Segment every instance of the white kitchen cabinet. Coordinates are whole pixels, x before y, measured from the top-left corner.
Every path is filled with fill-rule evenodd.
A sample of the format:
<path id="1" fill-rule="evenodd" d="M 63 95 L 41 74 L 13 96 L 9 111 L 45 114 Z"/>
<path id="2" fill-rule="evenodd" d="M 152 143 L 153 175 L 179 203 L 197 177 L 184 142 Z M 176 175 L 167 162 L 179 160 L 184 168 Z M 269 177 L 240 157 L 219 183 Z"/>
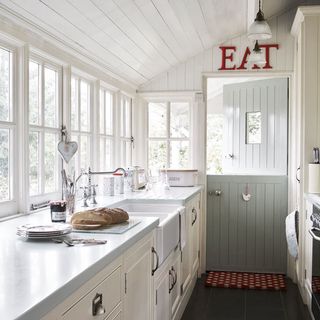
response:
<path id="1" fill-rule="evenodd" d="M 124 256 L 124 293 L 123 300 L 124 320 L 153 320 L 153 279 L 152 272 L 154 256 L 152 252 L 153 242 L 153 234 L 140 241 L 126 252 Z"/>
<path id="2" fill-rule="evenodd" d="M 62 303 L 42 318 L 42 320 L 55 320 L 59 319 L 66 320 L 85 320 L 94 319 L 103 320 L 108 319 L 113 320 L 120 320 L 122 307 L 121 296 L 122 263 L 122 256 L 116 259 L 79 288 Z"/>
<path id="3" fill-rule="evenodd" d="M 171 275 L 169 278 L 171 282 L 170 297 L 170 308 L 171 318 L 174 315 L 179 305 L 180 300 L 181 296 L 181 291 L 180 287 L 181 281 L 181 257 L 180 252 L 181 251 L 177 250 L 176 251 L 172 257 L 172 261 L 170 270 L 169 271 Z"/>
<path id="4" fill-rule="evenodd" d="M 177 309 L 179 305 L 180 299 L 180 251 L 178 246 L 169 256 L 156 273 L 155 276 L 155 318 L 154 320 L 170 320 Z"/>
<path id="5" fill-rule="evenodd" d="M 197 194 L 194 198 L 188 201 L 186 205 L 187 236 L 186 244 L 182 251 L 181 258 L 181 290 L 183 294 L 194 274 L 198 270 L 199 264 L 199 259 L 200 241 L 199 230 L 201 215 L 201 209 L 200 194 Z"/>
<path id="6" fill-rule="evenodd" d="M 200 237 L 199 232 L 200 222 L 199 224 L 200 219 L 201 205 L 200 198 L 200 194 L 199 194 L 192 200 L 191 219 L 190 231 L 191 247 L 191 273 L 192 275 L 197 272 L 197 271 L 199 267 L 200 249 Z"/>

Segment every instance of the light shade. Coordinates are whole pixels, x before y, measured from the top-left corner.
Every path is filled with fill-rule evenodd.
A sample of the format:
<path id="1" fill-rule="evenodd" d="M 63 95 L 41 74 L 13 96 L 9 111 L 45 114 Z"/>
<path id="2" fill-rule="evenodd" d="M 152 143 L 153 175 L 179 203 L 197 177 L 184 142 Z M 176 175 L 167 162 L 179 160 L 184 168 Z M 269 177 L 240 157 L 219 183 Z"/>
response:
<path id="1" fill-rule="evenodd" d="M 248 37 L 249 39 L 258 40 L 262 40 L 269 39 L 272 37 L 272 33 L 270 28 L 268 24 L 265 20 L 261 21 L 255 20 L 250 26 L 248 32 Z"/>
<path id="2" fill-rule="evenodd" d="M 258 40 L 262 40 L 269 39 L 272 37 L 272 33 L 270 28 L 268 24 L 264 18 L 264 15 L 261 9 L 261 0 L 259 0 L 259 10 L 256 15 L 256 17 L 254 21 L 250 26 L 248 30 L 248 37 L 249 39 Z"/>
<path id="3" fill-rule="evenodd" d="M 262 51 L 258 44 L 258 41 L 256 41 L 255 46 L 248 59 L 248 63 L 252 65 L 263 66 L 266 64 L 265 56 Z"/>

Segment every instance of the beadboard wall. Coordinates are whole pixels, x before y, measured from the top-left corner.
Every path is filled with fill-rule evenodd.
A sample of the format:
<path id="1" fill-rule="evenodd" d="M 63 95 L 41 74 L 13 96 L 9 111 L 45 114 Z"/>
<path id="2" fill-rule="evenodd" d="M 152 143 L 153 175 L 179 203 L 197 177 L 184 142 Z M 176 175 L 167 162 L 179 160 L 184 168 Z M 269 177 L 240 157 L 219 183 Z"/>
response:
<path id="1" fill-rule="evenodd" d="M 251 49 L 253 45 L 248 39 L 246 34 L 245 34 L 215 46 L 172 68 L 166 72 L 161 74 L 150 81 L 140 86 L 138 92 L 166 91 L 202 91 L 202 78 L 204 74 L 218 72 L 221 65 L 221 51 L 219 48 L 220 45 L 231 45 L 237 47 L 237 52 L 234 56 L 234 61 L 236 65 L 240 64 L 245 50 L 248 45 Z M 294 41 L 290 31 L 296 10 L 291 10 L 271 19 L 268 21 L 273 35 L 272 39 L 263 41 L 265 43 L 279 44 L 279 50 L 270 49 L 270 59 L 273 69 L 267 72 L 293 72 L 294 56 L 293 51 Z M 226 71 L 231 73 L 235 73 L 238 71 Z M 248 69 L 247 71 L 253 71 Z"/>

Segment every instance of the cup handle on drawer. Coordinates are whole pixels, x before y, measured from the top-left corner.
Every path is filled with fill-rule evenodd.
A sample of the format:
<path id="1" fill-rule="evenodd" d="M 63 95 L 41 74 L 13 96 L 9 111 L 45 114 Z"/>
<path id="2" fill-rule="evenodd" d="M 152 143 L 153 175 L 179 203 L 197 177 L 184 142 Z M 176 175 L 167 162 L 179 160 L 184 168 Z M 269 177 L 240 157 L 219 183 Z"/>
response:
<path id="1" fill-rule="evenodd" d="M 154 248 L 153 246 L 152 248 L 152 253 L 155 254 L 156 258 L 156 265 L 154 269 L 152 269 L 152 277 L 158 268 L 159 266 L 159 256 L 155 249 Z"/>
<path id="2" fill-rule="evenodd" d="M 100 315 L 105 313 L 105 309 L 102 304 L 102 294 L 96 293 L 96 294 L 92 301 L 92 314 L 93 316 Z"/>
<path id="3" fill-rule="evenodd" d="M 192 210 L 192 213 L 194 213 L 194 218 L 192 222 L 192 225 L 194 225 L 195 221 L 196 223 L 197 217 L 197 211 L 194 207 Z"/>

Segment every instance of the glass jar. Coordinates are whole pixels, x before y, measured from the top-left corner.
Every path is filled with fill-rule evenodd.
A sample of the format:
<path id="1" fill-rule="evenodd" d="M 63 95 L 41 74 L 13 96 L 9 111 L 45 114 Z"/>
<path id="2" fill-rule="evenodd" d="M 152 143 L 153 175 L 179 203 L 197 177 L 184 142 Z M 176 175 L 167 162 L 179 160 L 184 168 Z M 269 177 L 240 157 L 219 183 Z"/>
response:
<path id="1" fill-rule="evenodd" d="M 66 201 L 62 200 L 58 200 L 60 201 L 54 201 L 50 202 L 51 220 L 53 222 L 58 222 L 62 223 L 66 222 Z"/>

